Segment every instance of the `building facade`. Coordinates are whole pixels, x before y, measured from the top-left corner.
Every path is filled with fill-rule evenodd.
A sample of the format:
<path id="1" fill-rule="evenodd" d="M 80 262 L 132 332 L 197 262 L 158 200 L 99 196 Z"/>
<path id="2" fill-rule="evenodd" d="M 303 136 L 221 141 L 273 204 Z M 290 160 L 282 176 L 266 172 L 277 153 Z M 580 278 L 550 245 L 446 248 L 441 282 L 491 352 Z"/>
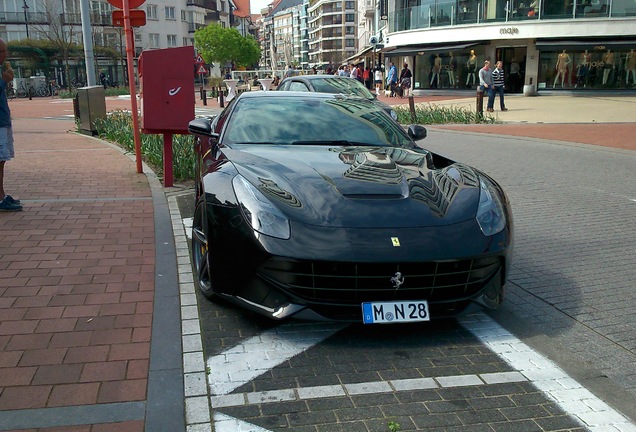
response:
<path id="1" fill-rule="evenodd" d="M 507 91 L 515 92 L 568 89 L 578 91 L 616 89 L 636 89 L 636 2 L 631 0 L 495 0 L 389 0 L 386 5 L 388 12 L 383 23 L 386 34 L 383 50 L 386 58 L 399 66 L 404 62 L 408 63 L 414 74 L 413 84 L 414 94 L 427 89 L 459 89 L 474 88 L 478 83 L 477 72 L 483 65 L 485 59 L 500 60 L 504 63 Z"/>
<path id="2" fill-rule="evenodd" d="M 320 66 L 328 65 L 335 66 L 340 64 L 346 59 L 355 54 L 358 49 L 358 25 L 356 0 L 314 0 L 307 8 L 308 20 L 307 24 L 308 30 L 309 64 Z"/>
<path id="3" fill-rule="evenodd" d="M 144 50 L 166 48 L 193 45 L 195 30 L 212 23 L 230 26 L 250 25 L 233 14 L 236 7 L 232 0 L 148 0 L 138 9 L 145 10 L 146 24 L 133 29 L 135 50 L 136 57 Z M 0 36 L 7 42 L 29 39 L 59 39 L 83 45 L 82 34 L 80 0 L 0 0 Z M 105 0 L 89 0 L 89 4 L 93 47 L 110 47 L 125 57 L 125 35 L 122 27 L 113 26 L 112 15 L 114 7 Z M 96 57 L 96 68 L 110 76 L 112 81 L 123 83 L 125 64 L 102 58 Z M 58 80 L 64 80 L 64 74 L 58 74 L 59 67 L 50 66 L 52 70 L 23 69 L 18 65 L 18 74 L 34 75 L 59 76 Z M 82 81 L 83 58 L 71 64 L 71 79 Z M 59 82 L 62 86 L 68 83 Z"/>

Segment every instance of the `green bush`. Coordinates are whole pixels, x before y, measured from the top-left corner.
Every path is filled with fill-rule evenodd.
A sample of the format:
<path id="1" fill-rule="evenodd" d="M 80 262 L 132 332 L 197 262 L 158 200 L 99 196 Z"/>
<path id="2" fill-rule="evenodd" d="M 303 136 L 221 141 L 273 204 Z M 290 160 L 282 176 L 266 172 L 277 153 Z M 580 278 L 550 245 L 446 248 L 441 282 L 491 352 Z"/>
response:
<path id="1" fill-rule="evenodd" d="M 419 104 L 415 105 L 416 120 L 413 121 L 409 107 L 397 106 L 393 107 L 398 116 L 398 121 L 402 124 L 409 124 L 413 123 L 422 124 L 460 124 L 483 123 L 498 123 L 497 119 L 488 113 L 484 113 L 482 117 L 477 116 L 475 112 L 465 107 L 453 106 L 440 106 L 428 103 L 429 104 Z"/>
<path id="2" fill-rule="evenodd" d="M 129 95 L 130 93 L 128 87 L 114 87 L 105 89 L 105 96 L 110 96 Z M 73 98 L 77 95 L 77 89 L 63 89 L 58 92 L 59 97 L 64 99 Z"/>
<path id="3" fill-rule="evenodd" d="M 95 124 L 99 137 L 118 144 L 130 152 L 135 152 L 132 116 L 129 112 L 121 111 L 113 111 L 104 119 L 98 119 Z M 195 155 L 193 145 L 193 139 L 191 135 L 173 135 L 173 175 L 175 180 L 189 180 L 194 178 Z M 163 166 L 163 135 L 153 134 L 141 134 L 141 151 L 144 161 L 150 165 L 156 173 L 161 173 Z"/>

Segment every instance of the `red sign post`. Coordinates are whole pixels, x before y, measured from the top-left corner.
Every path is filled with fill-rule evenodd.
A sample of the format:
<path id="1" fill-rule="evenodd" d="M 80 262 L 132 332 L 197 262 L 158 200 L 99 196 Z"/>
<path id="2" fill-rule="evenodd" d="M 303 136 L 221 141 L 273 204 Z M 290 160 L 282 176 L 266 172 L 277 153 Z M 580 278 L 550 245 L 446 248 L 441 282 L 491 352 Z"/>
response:
<path id="1" fill-rule="evenodd" d="M 126 44 L 127 66 L 130 96 L 131 96 L 131 106 L 133 125 L 134 138 L 136 162 L 137 173 L 143 173 L 141 150 L 141 140 L 140 136 L 138 112 L 134 68 L 133 60 L 134 58 L 134 41 L 131 23 L 131 8 L 135 8 L 141 6 L 146 0 L 107 0 L 110 4 L 119 9 L 123 9 L 123 13 L 124 29 L 126 37 Z"/>

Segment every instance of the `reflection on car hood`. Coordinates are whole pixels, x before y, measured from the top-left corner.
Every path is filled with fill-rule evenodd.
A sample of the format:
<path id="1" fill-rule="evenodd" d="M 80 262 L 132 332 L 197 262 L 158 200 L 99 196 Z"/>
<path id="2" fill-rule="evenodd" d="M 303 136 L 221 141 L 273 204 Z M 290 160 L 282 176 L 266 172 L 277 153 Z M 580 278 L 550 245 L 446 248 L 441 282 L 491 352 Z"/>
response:
<path id="1" fill-rule="evenodd" d="M 242 145 L 240 151 L 226 148 L 222 150 L 239 172 L 266 195 L 293 221 L 335 227 L 416 227 L 450 225 L 470 219 L 475 216 L 479 199 L 479 176 L 471 167 L 456 163 L 443 168 L 433 168 L 431 155 L 427 151 L 385 147 L 353 147 Z"/>

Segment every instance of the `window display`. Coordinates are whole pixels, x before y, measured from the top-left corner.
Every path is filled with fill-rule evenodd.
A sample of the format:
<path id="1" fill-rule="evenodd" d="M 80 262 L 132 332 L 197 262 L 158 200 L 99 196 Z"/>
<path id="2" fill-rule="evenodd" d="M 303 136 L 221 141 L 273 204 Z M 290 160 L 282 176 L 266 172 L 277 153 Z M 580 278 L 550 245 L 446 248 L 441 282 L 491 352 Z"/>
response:
<path id="1" fill-rule="evenodd" d="M 475 88 L 478 83 L 477 76 L 477 66 L 479 61 L 484 61 L 483 47 L 476 47 L 463 52 L 457 51 L 436 51 L 434 50 L 418 53 L 414 65 L 414 89 L 466 89 Z"/>
<path id="2" fill-rule="evenodd" d="M 559 49 L 555 51 L 540 51 L 539 89 L 610 89 L 633 88 L 636 82 L 636 52 L 632 49 L 616 49 L 600 45 L 578 50 L 571 54 L 569 49 Z"/>

